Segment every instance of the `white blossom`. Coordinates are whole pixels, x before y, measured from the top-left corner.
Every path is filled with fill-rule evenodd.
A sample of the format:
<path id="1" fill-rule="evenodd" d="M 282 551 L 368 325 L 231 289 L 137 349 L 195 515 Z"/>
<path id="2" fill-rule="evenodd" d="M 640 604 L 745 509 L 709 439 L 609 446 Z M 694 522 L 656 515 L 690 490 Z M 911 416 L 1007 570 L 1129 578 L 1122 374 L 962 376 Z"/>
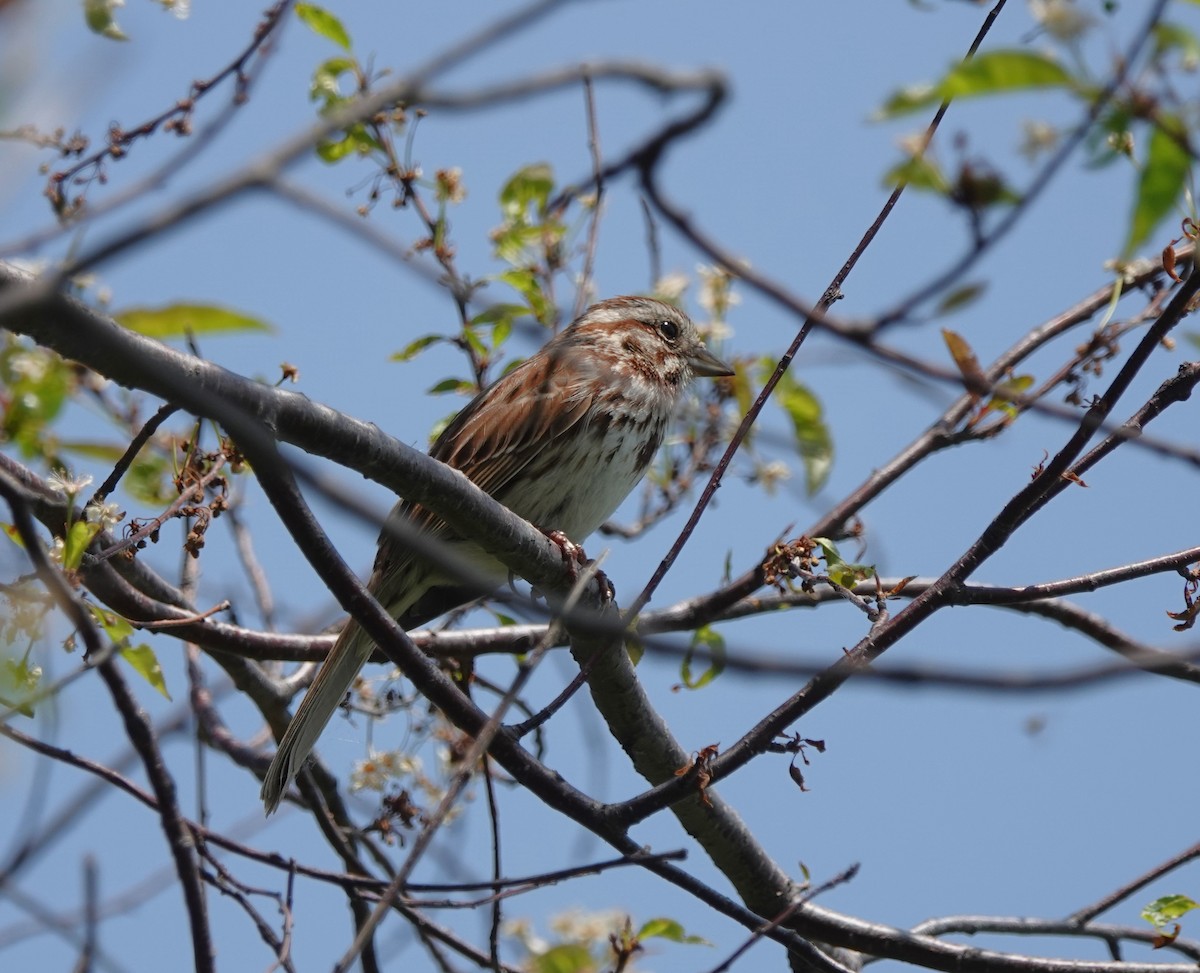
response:
<path id="1" fill-rule="evenodd" d="M 15 375 L 28 379 L 36 384 L 42 380 L 45 374 L 48 362 L 47 356 L 39 352 L 30 351 L 15 353 L 10 360 L 9 367 Z"/>
<path id="2" fill-rule="evenodd" d="M 158 0 L 165 10 L 171 11 L 177 19 L 182 20 L 187 19 L 190 13 L 190 0 Z"/>
<path id="3" fill-rule="evenodd" d="M 664 301 L 671 302 L 679 301 L 689 284 L 687 276 L 679 272 L 673 272 L 664 275 L 655 282 L 654 289 L 655 295 Z"/>
<path id="4" fill-rule="evenodd" d="M 367 758 L 356 764 L 351 775 L 351 789 L 355 791 L 362 790 L 383 791 L 388 783 L 406 776 L 420 775 L 421 765 L 419 758 L 397 750 L 388 751 L 372 751 Z"/>
<path id="5" fill-rule="evenodd" d="M 67 469 L 59 469 L 52 472 L 47 478 L 47 483 L 54 492 L 63 493 L 70 497 L 74 497 L 92 483 L 93 477 L 86 474 L 73 478 Z"/>
<path id="6" fill-rule="evenodd" d="M 110 528 L 120 523 L 124 518 L 124 513 L 114 501 L 105 503 L 96 503 L 88 505 L 85 511 L 85 517 L 88 523 L 100 525 L 104 528 Z"/>
<path id="7" fill-rule="evenodd" d="M 1032 16 L 1046 32 L 1060 42 L 1072 42 L 1078 40 L 1094 24 L 1094 18 L 1088 13 L 1080 8 L 1071 0 L 1028 0 Z"/>
<path id="8" fill-rule="evenodd" d="M 1027 120 L 1022 123 L 1023 137 L 1018 151 L 1032 163 L 1041 155 L 1052 150 L 1057 146 L 1059 139 L 1059 133 L 1055 127 L 1044 121 Z"/>
<path id="9" fill-rule="evenodd" d="M 769 495 L 773 495 L 780 483 L 790 479 L 792 472 L 788 464 L 780 460 L 776 460 L 762 464 L 757 471 L 757 478 Z"/>

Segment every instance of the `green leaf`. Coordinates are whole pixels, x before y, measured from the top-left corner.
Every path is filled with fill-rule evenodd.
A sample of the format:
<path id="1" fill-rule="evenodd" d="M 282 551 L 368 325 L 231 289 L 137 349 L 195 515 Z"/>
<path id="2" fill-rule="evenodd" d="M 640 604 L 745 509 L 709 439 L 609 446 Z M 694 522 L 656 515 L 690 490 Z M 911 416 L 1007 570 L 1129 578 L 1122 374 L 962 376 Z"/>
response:
<path id="1" fill-rule="evenodd" d="M 131 644 L 131 638 L 134 632 L 132 625 L 124 618 L 89 602 L 87 607 L 108 638 L 117 646 L 122 657 L 156 690 L 170 701 L 171 697 L 167 689 L 161 667 L 153 650 L 145 643 Z"/>
<path id="2" fill-rule="evenodd" d="M 113 0 L 84 0 L 85 23 L 92 32 L 114 40 L 128 40 L 128 37 L 124 34 L 116 23 L 113 12 L 118 4 Z"/>
<path id="3" fill-rule="evenodd" d="M 503 225 L 493 233 L 493 249 L 497 257 L 511 264 L 520 264 L 527 253 L 535 249 L 543 240 L 544 230 L 541 224 L 531 224 L 524 221 L 514 221 Z"/>
<path id="4" fill-rule="evenodd" d="M 722 635 L 707 624 L 694 631 L 689 648 L 681 663 L 681 679 L 684 686 L 689 689 L 699 689 L 711 682 L 722 673 L 725 667 L 726 644 Z M 694 676 L 692 670 L 692 661 L 695 649 L 702 646 L 710 649 L 710 664 L 700 675 Z"/>
<path id="5" fill-rule="evenodd" d="M 128 645 L 119 650 L 122 656 L 148 683 L 168 700 L 172 698 L 166 686 L 161 666 L 153 650 L 147 644 L 141 643 L 137 645 Z"/>
<path id="6" fill-rule="evenodd" d="M 355 149 L 355 143 L 348 135 L 336 141 L 324 140 L 317 145 L 315 151 L 321 160 L 328 163 L 334 163 L 352 154 Z"/>
<path id="7" fill-rule="evenodd" d="M 63 560 L 63 567 L 68 570 L 77 570 L 82 561 L 83 555 L 91 541 L 101 529 L 101 524 L 79 520 L 72 524 L 68 531 L 64 541 Z"/>
<path id="8" fill-rule="evenodd" d="M 567 943 L 553 947 L 532 959 L 532 969 L 537 973 L 591 973 L 598 968 L 588 949 L 579 943 Z"/>
<path id="9" fill-rule="evenodd" d="M 998 411 L 1006 415 L 1011 420 L 1017 417 L 1017 407 L 1014 402 L 1032 387 L 1035 381 L 1034 376 L 1026 374 L 1012 377 L 996 385 L 996 391 L 987 404 L 987 410 Z"/>
<path id="10" fill-rule="evenodd" d="M 427 390 L 427 394 L 444 394 L 450 392 L 456 392 L 469 393 L 475 390 L 474 384 L 465 380 L 453 378 L 448 378 L 442 380 Z"/>
<path id="11" fill-rule="evenodd" d="M 310 87 L 310 100 L 325 102 L 326 107 L 336 106 L 348 100 L 348 96 L 341 91 L 340 80 L 344 74 L 357 72 L 357 61 L 352 58 L 342 57 L 334 57 L 323 62 L 315 69 Z"/>
<path id="12" fill-rule="evenodd" d="M 873 115 L 874 120 L 883 120 L 898 117 L 938 103 L 940 99 L 937 86 L 926 82 L 907 86 L 896 91 Z"/>
<path id="13" fill-rule="evenodd" d="M 1141 912 L 1141 917 L 1160 929 L 1174 922 L 1191 910 L 1200 908 L 1200 904 L 1188 897 L 1180 894 L 1175 894 L 1161 897 L 1148 904 Z"/>
<path id="14" fill-rule="evenodd" d="M 512 330 L 512 323 L 511 318 L 497 322 L 494 326 L 492 332 L 492 349 L 493 353 L 499 349 L 510 337 Z"/>
<path id="15" fill-rule="evenodd" d="M 846 562 L 841 556 L 834 542 L 828 538 L 815 537 L 811 540 L 821 548 L 826 567 L 825 573 L 834 583 L 846 588 L 851 588 L 861 581 L 869 579 L 875 575 L 875 566 Z"/>
<path id="16" fill-rule="evenodd" d="M 624 640 L 625 648 L 632 665 L 637 668 L 645 653 L 644 643 L 634 635 L 627 635 Z"/>
<path id="17" fill-rule="evenodd" d="M 548 318 L 550 305 L 542 291 L 536 274 L 528 268 L 520 268 L 502 272 L 496 275 L 495 279 L 507 284 L 515 289 L 528 303 L 528 308 L 539 322 L 545 323 Z"/>
<path id="18" fill-rule="evenodd" d="M 468 327 L 463 330 L 462 336 L 470 348 L 477 356 L 481 357 L 486 356 L 489 350 L 481 337 L 474 329 Z"/>
<path id="19" fill-rule="evenodd" d="M 149 449 L 141 451 L 122 480 L 123 489 L 134 499 L 150 507 L 157 507 L 169 504 L 178 497 L 171 483 L 173 472 L 165 457 Z"/>
<path id="20" fill-rule="evenodd" d="M 511 335 L 514 320 L 530 315 L 530 308 L 526 305 L 506 303 L 501 303 L 488 308 L 471 319 L 471 325 L 492 325 L 490 354 L 495 355 Z"/>
<path id="21" fill-rule="evenodd" d="M 133 627 L 127 620 L 88 601 L 87 607 L 108 638 L 114 642 L 119 642 L 129 639 L 133 633 Z"/>
<path id="22" fill-rule="evenodd" d="M 551 193 L 554 187 L 553 171 L 550 165 L 544 162 L 527 166 L 521 169 L 511 177 L 501 190 L 499 199 L 504 216 L 510 220 L 524 219 L 529 205 L 533 204 L 538 215 L 543 215 Z"/>
<path id="23" fill-rule="evenodd" d="M 40 456 L 51 458 L 56 447 L 49 434 L 49 426 L 58 416 L 77 385 L 77 379 L 70 367 L 58 355 L 39 349 L 26 349 L 22 344 L 10 344 L 0 359 L 0 388 L 6 393 L 0 396 L 0 441 L 7 439 L 17 444 L 26 457 Z"/>
<path id="24" fill-rule="evenodd" d="M 394 353 L 389 357 L 389 361 L 406 362 L 411 360 L 424 350 L 434 344 L 448 340 L 444 335 L 436 334 L 427 334 L 415 339 L 399 351 Z"/>
<path id="25" fill-rule="evenodd" d="M 821 489 L 831 472 L 833 456 L 833 446 L 831 434 L 823 419 L 823 411 L 820 402 L 812 392 L 792 377 L 790 373 L 785 373 L 775 389 L 773 395 L 792 423 L 796 448 L 804 463 L 807 493 L 811 496 Z M 763 367 L 773 369 L 774 363 L 764 360 Z"/>
<path id="26" fill-rule="evenodd" d="M 1009 49 L 989 52 L 954 66 L 938 83 L 910 86 L 895 92 L 876 113 L 876 119 L 894 118 L 949 100 L 1041 88 L 1060 87 L 1081 90 L 1085 87 L 1055 60 L 1049 56 L 1029 51 Z"/>
<path id="27" fill-rule="evenodd" d="M 644 923 L 637 933 L 637 939 L 642 940 L 649 938 L 663 938 L 675 943 L 713 945 L 699 936 L 686 934 L 683 926 L 676 920 L 665 918 L 654 918 Z"/>
<path id="28" fill-rule="evenodd" d="M 115 463 L 124 455 L 125 448 L 114 444 L 94 441 L 78 440 L 60 440 L 57 445 L 60 450 L 72 452 L 86 457 L 104 462 Z"/>
<path id="29" fill-rule="evenodd" d="M 295 8 L 296 14 L 314 33 L 331 41 L 346 50 L 351 49 L 351 41 L 348 33 L 339 19 L 334 15 L 323 8 L 309 3 L 298 3 Z"/>
<path id="30" fill-rule="evenodd" d="M 1127 257 L 1149 236 L 1167 214 L 1171 212 L 1184 189 L 1190 172 L 1191 160 L 1187 150 L 1179 143 L 1186 141 L 1183 128 L 1176 117 L 1164 115 L 1153 129 L 1150 137 L 1146 160 L 1140 174 L 1128 238 L 1124 250 Z"/>
<path id="31" fill-rule="evenodd" d="M 961 98 L 1019 90 L 1054 87 L 1077 88 L 1076 79 L 1053 58 L 1047 55 L 1023 50 L 998 50 L 979 55 L 955 67 L 941 83 L 940 92 L 944 98 Z"/>
<path id="32" fill-rule="evenodd" d="M 0 705 L 14 710 L 27 717 L 35 716 L 32 702 L 37 696 L 43 672 L 41 666 L 31 665 L 27 656 L 17 658 L 5 656 L 0 661 Z"/>
<path id="33" fill-rule="evenodd" d="M 737 367 L 735 377 L 721 380 L 732 384 L 732 391 L 739 415 L 746 415 L 752 406 L 757 390 L 751 383 L 751 370 Z M 746 435 L 746 443 L 751 444 L 755 432 L 755 426 L 752 426 Z"/>
<path id="34" fill-rule="evenodd" d="M 471 319 L 471 324 L 493 324 L 501 322 L 511 322 L 515 318 L 529 314 L 529 308 L 523 304 L 500 303 L 489 306 Z"/>
<path id="35" fill-rule="evenodd" d="M 1178 50 L 1185 61 L 1194 61 L 1200 58 L 1200 39 L 1191 31 L 1177 24 L 1167 23 L 1158 23 L 1153 27 L 1154 41 L 1154 58 L 1156 59 L 1173 50 Z"/>
<path id="36" fill-rule="evenodd" d="M 935 311 L 937 315 L 947 314 L 958 310 L 976 301 L 987 288 L 986 282 L 971 282 L 963 285 L 947 294 L 939 303 Z"/>
<path id="37" fill-rule="evenodd" d="M 334 163 L 353 154 L 364 156 L 381 147 L 379 142 L 363 125 L 353 125 L 341 138 L 322 140 L 315 148 L 316 153 L 321 160 L 328 163 Z"/>
<path id="38" fill-rule="evenodd" d="M 197 334 L 211 335 L 221 333 L 252 332 L 273 333 L 275 328 L 260 319 L 214 305 L 178 303 L 157 308 L 133 308 L 112 316 L 118 323 L 138 333 L 160 340 Z"/>
<path id="39" fill-rule="evenodd" d="M 910 157 L 885 173 L 884 184 L 890 186 L 905 185 L 913 189 L 932 192 L 945 196 L 949 194 L 951 188 L 940 168 L 935 162 L 927 157 Z"/>

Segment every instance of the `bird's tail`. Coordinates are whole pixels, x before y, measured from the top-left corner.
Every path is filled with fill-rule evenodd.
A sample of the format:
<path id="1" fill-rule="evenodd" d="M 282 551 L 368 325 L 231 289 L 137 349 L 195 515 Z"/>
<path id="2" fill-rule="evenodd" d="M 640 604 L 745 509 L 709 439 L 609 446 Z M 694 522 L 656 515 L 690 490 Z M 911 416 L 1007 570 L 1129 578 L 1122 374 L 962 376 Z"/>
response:
<path id="1" fill-rule="evenodd" d="M 358 673 L 372 653 L 375 644 L 352 618 L 340 635 L 288 726 L 264 779 L 260 794 L 268 815 L 276 810 L 285 792 L 348 691 Z"/>

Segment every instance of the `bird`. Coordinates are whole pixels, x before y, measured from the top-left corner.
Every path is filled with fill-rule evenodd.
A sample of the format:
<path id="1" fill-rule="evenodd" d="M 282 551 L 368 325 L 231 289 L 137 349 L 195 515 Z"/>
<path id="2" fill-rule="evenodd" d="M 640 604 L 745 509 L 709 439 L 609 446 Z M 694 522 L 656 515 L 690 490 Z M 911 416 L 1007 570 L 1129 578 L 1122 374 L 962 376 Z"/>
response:
<path id="1" fill-rule="evenodd" d="M 511 511 L 552 536 L 580 543 L 613 514 L 648 469 L 688 388 L 695 377 L 732 377 L 733 369 L 707 349 L 693 321 L 677 307 L 650 297 L 620 296 L 595 303 L 533 355 L 475 396 L 440 433 L 429 455 L 458 470 Z M 351 618 L 339 635 L 283 735 L 262 784 L 261 795 L 268 816 L 274 811 L 375 647 L 371 637 Z M 385 527 L 367 589 L 404 629 L 414 628 L 472 599 L 478 592 L 455 586 L 455 579 L 421 558 Z M 388 516 L 421 530 L 502 583 L 507 569 L 478 545 L 459 535 L 424 507 L 401 499 Z"/>

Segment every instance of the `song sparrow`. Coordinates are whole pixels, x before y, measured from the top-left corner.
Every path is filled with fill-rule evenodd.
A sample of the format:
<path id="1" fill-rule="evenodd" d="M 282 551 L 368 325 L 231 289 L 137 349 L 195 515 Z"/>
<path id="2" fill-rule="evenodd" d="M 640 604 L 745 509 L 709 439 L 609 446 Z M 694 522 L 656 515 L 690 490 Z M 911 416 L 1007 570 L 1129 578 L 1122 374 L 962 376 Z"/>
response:
<path id="1" fill-rule="evenodd" d="M 690 319 L 675 307 L 644 297 L 619 297 L 596 304 L 530 358 L 474 398 L 445 429 L 432 448 L 431 456 L 463 472 L 479 487 L 532 524 L 581 542 L 608 518 L 642 477 L 661 443 L 677 405 L 694 376 L 732 376 L 732 370 L 706 349 Z M 273 811 L 374 648 L 371 638 L 351 619 L 343 630 L 288 727 L 263 782 L 261 795 L 268 813 Z M 368 587 L 377 600 L 406 629 L 426 622 L 472 597 L 384 531 Z M 476 545 L 452 533 L 443 522 L 419 506 L 401 500 L 390 514 L 421 528 L 503 583 L 505 568 Z"/>

